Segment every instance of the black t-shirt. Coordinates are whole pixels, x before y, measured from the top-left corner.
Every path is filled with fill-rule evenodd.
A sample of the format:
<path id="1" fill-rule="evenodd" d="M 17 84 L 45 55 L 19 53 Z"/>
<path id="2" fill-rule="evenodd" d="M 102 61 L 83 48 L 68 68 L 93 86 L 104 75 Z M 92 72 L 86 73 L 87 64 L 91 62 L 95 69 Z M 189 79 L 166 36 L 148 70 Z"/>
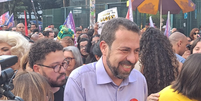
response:
<path id="1" fill-rule="evenodd" d="M 64 95 L 64 88 L 63 87 L 59 87 L 61 88 L 55 93 L 54 94 L 54 101 L 63 101 Z"/>

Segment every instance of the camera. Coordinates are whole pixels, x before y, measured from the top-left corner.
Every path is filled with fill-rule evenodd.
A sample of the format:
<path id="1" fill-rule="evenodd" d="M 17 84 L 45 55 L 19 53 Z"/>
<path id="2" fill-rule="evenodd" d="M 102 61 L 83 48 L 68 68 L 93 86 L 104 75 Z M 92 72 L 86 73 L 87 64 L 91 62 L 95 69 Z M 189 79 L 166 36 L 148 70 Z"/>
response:
<path id="1" fill-rule="evenodd" d="M 23 99 L 19 97 L 14 95 L 11 91 L 14 87 L 13 82 L 12 84 L 13 79 L 15 76 L 16 71 L 15 71 L 11 68 L 7 68 L 13 65 L 18 62 L 18 57 L 13 55 L 3 55 L 1 56 L 0 57 L 0 68 L 1 66 L 0 71 L 0 98 L 4 95 L 6 97 L 10 100 L 23 101 Z"/>

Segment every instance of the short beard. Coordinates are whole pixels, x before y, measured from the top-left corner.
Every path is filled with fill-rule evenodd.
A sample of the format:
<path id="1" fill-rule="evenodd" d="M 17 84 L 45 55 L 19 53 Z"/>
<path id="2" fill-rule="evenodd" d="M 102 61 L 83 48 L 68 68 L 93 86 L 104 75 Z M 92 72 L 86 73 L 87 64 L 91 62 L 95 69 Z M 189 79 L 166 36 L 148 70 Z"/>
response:
<path id="1" fill-rule="evenodd" d="M 58 85 L 57 80 L 63 75 L 67 76 L 66 75 L 65 73 L 61 73 L 59 77 L 57 77 L 56 81 L 54 81 L 50 78 L 48 77 L 44 71 L 42 71 L 43 75 L 47 80 L 50 86 L 53 87 L 61 87 L 65 85 L 63 84 L 65 84 L 67 80 L 65 79 L 61 81 L 63 83 L 59 84 Z"/>
<path id="2" fill-rule="evenodd" d="M 108 66 L 114 76 L 119 79 L 123 79 L 127 78 L 130 74 L 130 73 L 134 67 L 135 64 L 133 64 L 128 61 L 123 61 L 118 64 L 118 67 L 116 67 L 112 66 L 109 60 L 110 56 L 110 52 L 109 50 L 108 57 L 106 59 L 107 66 Z M 131 70 L 129 73 L 121 73 L 119 70 L 118 72 L 120 64 L 127 64 L 132 65 L 132 69 Z"/>

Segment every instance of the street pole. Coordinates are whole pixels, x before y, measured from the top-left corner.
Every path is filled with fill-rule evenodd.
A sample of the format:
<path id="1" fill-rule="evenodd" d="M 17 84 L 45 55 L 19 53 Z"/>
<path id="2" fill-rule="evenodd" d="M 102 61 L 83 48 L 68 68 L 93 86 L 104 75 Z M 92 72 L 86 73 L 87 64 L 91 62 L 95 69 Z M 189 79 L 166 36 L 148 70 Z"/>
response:
<path id="1" fill-rule="evenodd" d="M 31 0 L 33 9 L 34 11 L 34 13 L 36 21 L 36 25 L 38 26 L 38 17 L 37 17 L 35 8 L 33 0 Z"/>
<path id="2" fill-rule="evenodd" d="M 93 28 L 94 28 L 95 22 L 95 0 L 90 0 L 90 26 L 88 27 Z"/>
<path id="3" fill-rule="evenodd" d="M 66 0 L 63 0 L 63 7 L 66 7 Z"/>

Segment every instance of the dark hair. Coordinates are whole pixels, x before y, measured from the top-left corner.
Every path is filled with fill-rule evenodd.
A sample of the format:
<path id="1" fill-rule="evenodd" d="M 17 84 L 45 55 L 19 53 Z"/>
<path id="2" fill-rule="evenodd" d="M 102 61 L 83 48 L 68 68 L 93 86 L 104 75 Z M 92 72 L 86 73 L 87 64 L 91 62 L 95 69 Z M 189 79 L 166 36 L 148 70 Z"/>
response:
<path id="1" fill-rule="evenodd" d="M 195 99 L 196 100 L 201 101 L 201 61 L 200 63 L 201 58 L 201 54 L 200 53 L 196 53 L 191 55 L 186 59 L 186 60 L 183 65 L 180 73 L 176 80 L 172 83 L 172 88 L 176 91 L 178 91 L 178 93 L 181 93 L 191 99 Z"/>
<path id="2" fill-rule="evenodd" d="M 94 29 L 89 29 L 87 33 L 90 38 L 92 37 L 94 33 Z"/>
<path id="3" fill-rule="evenodd" d="M 193 28 L 190 33 L 190 36 L 189 36 L 191 40 L 194 40 L 194 35 L 195 31 L 199 31 L 199 29 L 197 28 Z"/>
<path id="4" fill-rule="evenodd" d="M 94 46 L 92 50 L 94 55 L 98 55 L 96 56 L 100 57 L 102 56 L 102 53 L 100 49 L 100 41 L 98 41 L 98 42 L 94 44 Z"/>
<path id="5" fill-rule="evenodd" d="M 82 29 L 78 27 L 76 27 L 75 30 L 75 32 L 80 31 L 82 31 Z"/>
<path id="6" fill-rule="evenodd" d="M 177 32 L 179 32 L 183 34 L 185 34 L 183 29 L 181 28 L 177 28 Z"/>
<path id="7" fill-rule="evenodd" d="M 147 28 L 145 32 L 142 35 L 140 42 L 140 53 L 139 51 L 140 60 L 139 60 L 142 66 L 142 72 L 144 75 L 147 81 L 148 89 L 148 94 L 156 93 L 158 92 L 167 86 L 171 84 L 171 82 L 175 80 L 176 76 L 178 75 L 178 71 L 179 63 L 177 60 L 172 48 L 172 46 L 170 42 L 167 37 L 163 35 L 163 33 L 159 31 L 159 30 L 152 27 L 148 28 Z"/>
<path id="8" fill-rule="evenodd" d="M 193 51 L 193 50 L 197 44 L 197 43 L 201 41 L 201 37 L 199 37 L 195 40 L 194 41 L 192 44 L 190 50 L 192 55 Z"/>
<path id="9" fill-rule="evenodd" d="M 33 31 L 33 35 L 35 32 L 40 32 L 39 29 L 34 29 Z"/>
<path id="10" fill-rule="evenodd" d="M 86 33 L 82 33 L 82 35 L 81 33 L 77 39 L 77 43 L 78 42 L 83 38 L 80 37 L 84 34 L 85 34 L 89 37 Z M 86 38 L 85 37 L 85 39 L 86 39 Z"/>
<path id="11" fill-rule="evenodd" d="M 95 57 L 95 55 L 94 55 L 92 50 L 95 44 L 90 47 L 88 47 L 86 48 L 90 51 L 86 51 L 89 53 L 86 59 L 85 64 L 91 63 L 97 61 Z M 89 48 L 91 49 L 88 49 Z"/>
<path id="12" fill-rule="evenodd" d="M 99 36 L 101 35 L 97 34 L 93 36 L 92 39 L 95 37 L 101 37 Z"/>
<path id="13" fill-rule="evenodd" d="M 36 29 L 37 28 L 39 27 L 35 24 L 33 23 L 30 25 L 35 25 Z"/>
<path id="14" fill-rule="evenodd" d="M 49 33 L 53 33 L 53 31 L 43 31 L 43 35 L 47 37 L 49 37 Z"/>
<path id="15" fill-rule="evenodd" d="M 59 43 L 53 40 L 44 38 L 45 39 L 41 39 L 37 41 L 37 42 L 33 44 L 29 52 L 29 63 L 31 68 L 33 69 L 33 65 L 37 63 L 43 63 L 44 59 L 45 61 L 45 56 L 52 52 L 58 51 L 62 51 L 63 50 L 63 46 Z"/>
<path id="16" fill-rule="evenodd" d="M 112 44 L 115 39 L 115 34 L 117 30 L 122 29 L 127 29 L 127 30 L 135 32 L 139 34 L 140 32 L 140 31 L 137 25 L 133 22 L 127 19 L 123 18 L 116 18 L 111 20 L 107 22 L 106 22 L 102 30 L 100 38 L 100 41 L 105 41 L 109 46 L 110 48 Z"/>
<path id="17" fill-rule="evenodd" d="M 80 51 L 80 44 L 81 42 L 86 41 L 89 43 L 89 40 L 85 38 L 81 38 L 79 41 L 77 46 Z M 88 46 L 87 45 L 87 47 L 88 47 Z"/>

